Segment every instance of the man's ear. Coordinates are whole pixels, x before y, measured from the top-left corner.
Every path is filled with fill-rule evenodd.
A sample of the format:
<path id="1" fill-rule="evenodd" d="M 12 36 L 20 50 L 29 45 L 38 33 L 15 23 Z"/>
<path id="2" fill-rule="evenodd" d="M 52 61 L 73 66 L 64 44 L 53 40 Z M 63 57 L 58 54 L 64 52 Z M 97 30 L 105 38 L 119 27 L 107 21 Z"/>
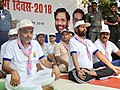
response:
<path id="1" fill-rule="evenodd" d="M 68 26 L 70 24 L 70 20 L 68 20 Z"/>
<path id="2" fill-rule="evenodd" d="M 20 30 L 18 30 L 18 35 L 20 35 Z"/>
<path id="3" fill-rule="evenodd" d="M 78 28 L 76 28 L 74 29 L 75 33 L 78 33 Z"/>

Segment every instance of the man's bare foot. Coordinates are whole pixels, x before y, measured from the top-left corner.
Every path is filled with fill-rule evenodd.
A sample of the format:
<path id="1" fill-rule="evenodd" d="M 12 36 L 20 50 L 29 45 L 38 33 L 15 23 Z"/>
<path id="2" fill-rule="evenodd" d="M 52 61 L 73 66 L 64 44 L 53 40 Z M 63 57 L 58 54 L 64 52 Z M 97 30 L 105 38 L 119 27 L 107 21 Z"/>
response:
<path id="1" fill-rule="evenodd" d="M 54 90 L 54 87 L 51 85 L 47 85 L 42 87 L 43 89 L 44 90 Z"/>
<path id="2" fill-rule="evenodd" d="M 83 69 L 83 71 L 92 76 L 97 76 L 96 72 L 93 70 L 89 71 L 85 69 Z"/>

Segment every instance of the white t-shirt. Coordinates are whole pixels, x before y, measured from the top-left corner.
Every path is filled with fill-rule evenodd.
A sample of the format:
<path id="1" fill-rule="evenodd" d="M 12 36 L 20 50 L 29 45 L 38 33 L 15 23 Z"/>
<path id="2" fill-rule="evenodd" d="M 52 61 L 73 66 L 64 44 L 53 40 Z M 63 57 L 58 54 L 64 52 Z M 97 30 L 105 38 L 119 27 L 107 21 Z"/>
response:
<path id="1" fill-rule="evenodd" d="M 81 43 L 76 39 L 74 37 L 70 39 L 69 45 L 70 55 L 69 68 L 68 67 L 69 71 L 70 71 L 74 69 L 75 68 L 72 57 L 71 56 L 72 53 L 77 53 L 79 67 L 83 68 L 92 69 L 93 68 L 93 64 L 92 55 L 94 53 L 98 50 L 94 44 L 92 43 L 93 42 L 87 39 L 86 40 L 88 48 L 90 52 L 91 57 L 91 61 L 89 58 L 87 54 L 86 46 Z"/>
<path id="2" fill-rule="evenodd" d="M 17 39 L 15 40 L 13 40 L 10 42 L 9 43 L 6 47 L 6 50 L 3 57 L 3 60 L 7 60 L 11 62 L 10 65 L 10 67 L 18 71 L 19 74 L 21 78 L 21 82 L 23 82 L 28 78 L 27 69 L 28 57 L 26 57 L 20 48 L 17 43 Z M 31 57 L 32 63 L 32 67 L 31 74 L 33 75 L 35 74 L 37 70 L 36 63 L 38 63 L 38 60 L 42 59 L 44 57 L 44 53 L 43 53 L 42 49 L 37 41 L 33 40 L 32 41 L 32 45 L 33 45 Z"/>
<path id="3" fill-rule="evenodd" d="M 49 54 L 53 54 L 54 52 L 54 48 L 56 44 L 57 46 L 57 43 L 53 44 L 52 43 L 48 43 L 47 46 L 47 53 Z"/>
<path id="4" fill-rule="evenodd" d="M 111 54 L 114 53 L 116 53 L 118 50 L 119 52 L 119 50 L 115 44 L 110 41 L 107 41 L 106 48 L 107 54 L 108 52 L 108 57 L 106 58 L 108 58 L 110 62 L 112 62 L 112 58 Z M 101 53 L 105 55 L 105 53 L 106 53 L 104 48 L 103 45 L 103 43 L 99 40 L 101 39 L 97 39 L 94 43 L 99 50 L 99 51 L 103 52 Z M 94 63 L 95 63 L 99 61 L 100 61 L 94 54 L 93 59 Z"/>
<path id="5" fill-rule="evenodd" d="M 2 64 L 3 56 L 3 55 L 5 51 L 7 45 L 10 41 L 9 39 L 8 41 L 4 43 L 1 47 L 1 58 L 0 56 L 1 60 L 0 58 L 1 61 L 0 61 Z"/>
<path id="6" fill-rule="evenodd" d="M 47 43 L 44 42 L 42 46 L 40 45 L 45 56 L 47 57 L 48 54 L 47 49 Z"/>

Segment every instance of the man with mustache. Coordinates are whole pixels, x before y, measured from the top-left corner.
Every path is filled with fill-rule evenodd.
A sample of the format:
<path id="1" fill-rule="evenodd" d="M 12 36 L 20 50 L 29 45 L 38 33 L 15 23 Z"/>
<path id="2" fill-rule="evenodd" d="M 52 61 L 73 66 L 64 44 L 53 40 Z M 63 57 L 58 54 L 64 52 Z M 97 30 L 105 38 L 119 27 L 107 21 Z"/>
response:
<path id="1" fill-rule="evenodd" d="M 36 40 L 32 40 L 34 28 L 33 23 L 28 19 L 23 19 L 25 20 L 21 20 L 18 25 L 19 30 L 18 31 L 18 37 L 16 40 L 12 40 L 6 47 L 5 54 L 4 52 L 3 59 L 3 63 L 2 67 L 3 71 L 7 73 L 6 82 L 6 86 L 7 90 L 53 90 L 53 87 L 49 88 L 50 84 L 55 80 L 59 78 L 60 74 L 60 72 L 57 66 L 46 60 L 45 56 L 42 50 L 42 49 L 39 44 Z M 49 69 L 39 70 L 38 71 L 36 64 L 37 66 L 38 62 L 42 62 L 38 64 L 42 65 L 41 64 L 48 68 Z"/>
<path id="2" fill-rule="evenodd" d="M 112 59 L 112 55 L 110 54 L 114 53 L 119 56 L 120 56 L 120 50 L 119 49 L 113 42 L 109 41 L 110 35 L 110 30 L 109 30 L 107 25 L 103 25 L 102 28 L 102 30 L 100 32 L 99 39 L 98 39 L 93 43 L 98 47 L 99 51 L 102 51 L 100 52 L 106 56 L 106 57 L 113 65 L 118 66 L 120 67 L 120 59 L 116 60 L 114 60 Z M 106 65 L 104 64 L 95 56 L 94 55 L 93 59 L 95 63 L 94 64 L 94 68 L 96 68 L 101 67 Z"/>
<path id="3" fill-rule="evenodd" d="M 9 40 L 8 33 L 12 26 L 12 19 L 11 15 L 9 11 L 5 9 L 4 8 L 3 3 L 4 5 L 4 0 L 0 0 L 0 48 L 1 50 L 1 45 L 7 41 Z"/>
<path id="4" fill-rule="evenodd" d="M 59 32 L 57 33 L 56 34 L 56 41 L 57 43 L 60 42 L 61 37 L 60 33 L 63 29 L 67 29 L 68 31 L 68 27 L 70 22 L 70 16 L 68 12 L 65 8 L 58 8 L 54 13 L 55 24 L 56 30 Z"/>
<path id="5" fill-rule="evenodd" d="M 68 48 L 69 38 L 70 40 L 69 31 L 65 29 L 61 31 L 61 39 L 59 43 L 54 47 L 54 52 L 55 58 L 57 62 L 57 63 L 59 66 L 60 71 L 63 72 L 68 72 L 68 68 L 69 56 L 68 52 L 69 52 Z"/>
<path id="6" fill-rule="evenodd" d="M 71 80 L 78 83 L 82 83 L 87 82 L 93 79 L 100 79 L 100 78 L 116 74 L 119 74 L 120 72 L 120 68 L 117 67 L 111 64 L 107 59 L 96 47 L 91 40 L 86 39 L 86 34 L 87 30 L 86 27 L 90 26 L 90 23 L 85 23 L 84 20 L 83 20 L 76 22 L 75 27 L 75 33 L 74 37 L 70 39 L 69 44 L 70 58 L 68 67 L 69 73 L 68 75 L 70 80 Z M 108 67 L 103 68 L 99 68 L 95 69 L 93 67 L 93 60 L 92 56 L 93 54 L 97 56 L 101 61 L 105 63 Z"/>

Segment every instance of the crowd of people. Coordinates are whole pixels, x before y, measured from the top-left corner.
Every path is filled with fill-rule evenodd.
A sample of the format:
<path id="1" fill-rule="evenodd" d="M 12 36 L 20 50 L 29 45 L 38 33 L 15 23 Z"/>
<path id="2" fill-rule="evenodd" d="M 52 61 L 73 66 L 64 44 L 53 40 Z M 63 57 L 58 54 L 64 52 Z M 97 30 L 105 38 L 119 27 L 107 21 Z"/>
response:
<path id="1" fill-rule="evenodd" d="M 54 90 L 54 88 L 51 84 L 60 77 L 60 73 L 68 73 L 68 78 L 73 81 L 77 83 L 81 83 L 88 82 L 94 79 L 100 80 L 102 78 L 107 76 L 116 75 L 120 74 L 120 36 L 120 16 L 116 13 L 117 7 L 116 3 L 112 3 L 110 6 L 110 13 L 104 17 L 103 17 L 101 12 L 97 8 L 97 2 L 92 2 L 90 7 L 88 5 L 88 12 L 86 15 L 83 10 L 78 8 L 74 10 L 72 16 L 73 30 L 69 30 L 70 20 L 70 15 L 68 11 L 64 8 L 58 8 L 54 13 L 55 26 L 58 33 L 53 33 L 48 34 L 49 38 L 49 42 L 45 44 L 46 33 L 41 31 L 37 34 L 35 39 L 33 39 L 34 28 L 35 28 L 31 20 L 27 19 L 24 19 L 20 21 L 12 19 L 11 15 L 9 11 L 5 10 L 3 4 L 4 0 L 0 0 L 0 39 L 1 59 L 0 63 L 1 65 L 0 78 L 6 78 L 5 85 L 7 90 Z M 114 53 L 119 57 L 115 61 L 112 54 Z"/>

